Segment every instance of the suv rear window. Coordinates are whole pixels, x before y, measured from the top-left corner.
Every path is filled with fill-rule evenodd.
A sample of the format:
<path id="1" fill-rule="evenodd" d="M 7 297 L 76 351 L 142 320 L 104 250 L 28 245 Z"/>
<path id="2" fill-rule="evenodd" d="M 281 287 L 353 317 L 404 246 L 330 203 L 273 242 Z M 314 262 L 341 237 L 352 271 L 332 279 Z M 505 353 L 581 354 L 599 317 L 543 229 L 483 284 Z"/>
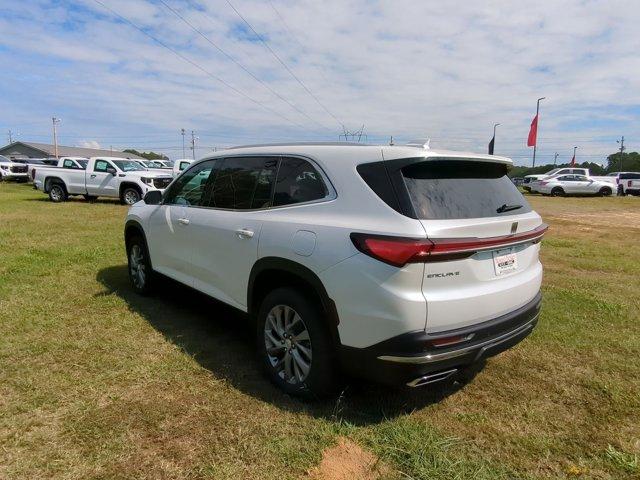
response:
<path id="1" fill-rule="evenodd" d="M 491 217 L 522 214 L 531 211 L 529 204 L 507 176 L 507 166 L 499 163 L 458 160 L 452 161 L 438 160 L 436 161 L 423 161 L 405 166 L 401 170 L 408 193 L 418 218 L 423 219 L 459 219 Z"/>
<path id="2" fill-rule="evenodd" d="M 626 174 L 621 174 L 619 175 L 619 179 L 624 179 L 622 180 L 629 179 L 640 179 L 640 173 L 624 173 Z"/>

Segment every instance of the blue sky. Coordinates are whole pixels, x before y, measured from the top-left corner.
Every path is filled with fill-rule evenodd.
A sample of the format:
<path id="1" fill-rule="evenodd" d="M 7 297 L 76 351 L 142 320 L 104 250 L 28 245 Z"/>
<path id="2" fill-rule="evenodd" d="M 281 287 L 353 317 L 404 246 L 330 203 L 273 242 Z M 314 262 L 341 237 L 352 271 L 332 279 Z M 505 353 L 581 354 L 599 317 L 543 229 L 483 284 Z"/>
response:
<path id="1" fill-rule="evenodd" d="M 181 128 L 196 131 L 199 156 L 216 147 L 268 141 L 337 140 L 343 124 L 352 131 L 364 124 L 369 141 L 385 143 L 392 134 L 396 143 L 429 136 L 434 147 L 485 152 L 494 123 L 499 123 L 495 153 L 511 156 L 518 164 L 530 163 L 531 151 L 525 144 L 537 97 L 547 96 L 541 105 L 538 157 L 541 162 L 552 161 L 557 150 L 560 161 L 569 159 L 575 145 L 579 146 L 578 160 L 601 161 L 617 147 L 615 140 L 623 134 L 630 151 L 639 149 L 640 81 L 640 3 L 628 1 L 447 2 L 324 0 L 229 0 L 258 33 L 258 38 L 225 0 L 102 0 L 108 7 L 142 29 L 146 35 L 93 0 L 65 1 L 29 0 L 20 2 L 0 0 L 0 60 L 5 67 L 0 78 L 0 139 L 11 129 L 18 140 L 51 142 L 51 116 L 61 117 L 60 143 L 161 151 L 173 158 L 182 156 Z M 153 41 L 148 34 L 160 40 L 168 49 Z"/>

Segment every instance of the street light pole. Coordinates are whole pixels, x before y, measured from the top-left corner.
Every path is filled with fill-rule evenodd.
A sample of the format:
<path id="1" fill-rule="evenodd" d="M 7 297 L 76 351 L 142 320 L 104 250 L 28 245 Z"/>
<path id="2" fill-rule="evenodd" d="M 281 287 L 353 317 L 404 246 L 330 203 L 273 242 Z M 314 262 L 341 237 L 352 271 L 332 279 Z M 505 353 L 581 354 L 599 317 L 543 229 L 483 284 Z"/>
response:
<path id="1" fill-rule="evenodd" d="M 56 160 L 58 157 L 58 152 L 57 135 L 57 131 L 56 126 L 59 122 L 60 124 L 61 119 L 54 117 L 52 117 L 53 132 L 54 148 L 54 153 Z"/>
<path id="2" fill-rule="evenodd" d="M 535 163 L 537 146 L 537 129 L 539 121 L 539 116 L 538 118 L 540 101 L 546 98 L 547 97 L 541 97 L 537 100 L 536 117 L 536 141 L 534 145 L 533 156 L 533 163 L 532 167 L 535 167 Z"/>
<path id="3" fill-rule="evenodd" d="M 495 123 L 493 129 L 493 141 L 494 139 L 493 151 L 495 151 L 495 146 L 496 128 L 497 126 L 502 125 L 499 123 Z"/>
<path id="4" fill-rule="evenodd" d="M 624 170 L 623 169 L 623 156 L 625 148 L 624 145 L 624 136 L 623 136 L 620 138 L 622 139 L 616 142 L 620 144 L 620 171 Z"/>
<path id="5" fill-rule="evenodd" d="M 576 151 L 578 147 L 576 146 L 574 146 L 573 162 L 573 165 L 575 165 L 575 163 Z"/>
<path id="6" fill-rule="evenodd" d="M 181 129 L 182 141 L 182 146 L 183 154 L 182 158 L 184 158 L 186 157 L 185 146 L 185 133 L 186 133 L 184 128 Z"/>
<path id="7" fill-rule="evenodd" d="M 555 152 L 554 157 L 554 165 L 555 167 L 557 163 L 557 159 L 559 155 L 558 152 Z"/>

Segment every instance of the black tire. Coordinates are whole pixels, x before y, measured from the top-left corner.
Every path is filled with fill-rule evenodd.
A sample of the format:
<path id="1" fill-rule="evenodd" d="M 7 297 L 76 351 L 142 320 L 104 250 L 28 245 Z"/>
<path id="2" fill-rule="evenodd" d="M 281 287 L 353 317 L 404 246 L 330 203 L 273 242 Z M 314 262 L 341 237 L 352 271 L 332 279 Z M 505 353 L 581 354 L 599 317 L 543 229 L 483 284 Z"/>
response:
<path id="1" fill-rule="evenodd" d="M 127 205 L 131 206 L 142 198 L 142 195 L 140 191 L 137 187 L 130 187 L 128 186 L 123 189 L 121 193 L 120 200 L 123 205 Z"/>
<path id="2" fill-rule="evenodd" d="M 93 195 L 83 195 L 84 199 L 91 202 L 95 201 L 98 197 Z"/>
<path id="3" fill-rule="evenodd" d="M 607 187 L 602 187 L 599 192 L 599 195 L 602 196 L 609 196 L 613 193 L 611 188 Z"/>
<path id="4" fill-rule="evenodd" d="M 323 321 L 321 308 L 313 301 L 294 288 L 282 287 L 271 291 L 263 300 L 258 311 L 256 337 L 259 360 L 271 381 L 286 393 L 309 400 L 322 398 L 334 393 L 337 383 L 337 372 L 334 348 L 327 328 Z M 300 317 L 301 322 L 293 320 L 287 333 L 283 335 L 278 334 L 275 328 L 264 327 L 268 324 L 274 326 L 273 320 L 268 320 L 270 313 L 281 307 L 287 307 Z M 272 356 L 267 352 L 268 330 L 271 339 L 281 340 L 282 347 L 271 347 Z M 308 372 L 300 382 L 298 378 L 304 371 L 300 365 L 300 359 L 309 360 Z M 288 348 L 289 356 L 289 371 L 294 374 L 287 379 L 285 358 Z M 299 340 L 305 337 L 303 330 L 306 330 L 308 339 Z M 311 357 L 304 355 L 310 349 Z M 278 364 L 283 368 L 280 372 Z M 281 353 L 283 358 L 279 359 Z"/>
<path id="5" fill-rule="evenodd" d="M 68 194 L 64 185 L 64 184 L 57 182 L 50 184 L 48 193 L 51 201 L 57 203 L 66 201 L 68 198 Z"/>
<path id="6" fill-rule="evenodd" d="M 149 295 L 153 290 L 154 273 L 151 267 L 151 263 L 146 243 L 142 237 L 135 235 L 130 238 L 127 242 L 127 248 L 128 270 L 129 279 L 134 290 L 141 295 Z"/>
<path id="7" fill-rule="evenodd" d="M 564 190 L 560 187 L 554 187 L 551 192 L 551 195 L 555 197 L 560 196 L 564 196 L 565 194 Z"/>

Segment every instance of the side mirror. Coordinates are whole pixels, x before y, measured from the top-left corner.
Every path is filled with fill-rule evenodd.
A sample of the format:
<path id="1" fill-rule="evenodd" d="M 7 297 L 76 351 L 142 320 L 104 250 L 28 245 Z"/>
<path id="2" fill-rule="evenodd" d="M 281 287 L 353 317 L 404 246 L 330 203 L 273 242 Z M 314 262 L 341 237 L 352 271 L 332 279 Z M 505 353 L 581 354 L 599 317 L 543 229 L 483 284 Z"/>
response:
<path id="1" fill-rule="evenodd" d="M 146 204 L 151 205 L 157 205 L 161 203 L 162 199 L 162 194 L 160 191 L 156 190 L 152 190 L 148 192 L 144 196 L 143 200 Z"/>
<path id="2" fill-rule="evenodd" d="M 115 176 L 117 172 L 115 168 L 113 167 L 107 167 L 106 170 L 106 172 L 111 174 L 111 175 Z"/>

